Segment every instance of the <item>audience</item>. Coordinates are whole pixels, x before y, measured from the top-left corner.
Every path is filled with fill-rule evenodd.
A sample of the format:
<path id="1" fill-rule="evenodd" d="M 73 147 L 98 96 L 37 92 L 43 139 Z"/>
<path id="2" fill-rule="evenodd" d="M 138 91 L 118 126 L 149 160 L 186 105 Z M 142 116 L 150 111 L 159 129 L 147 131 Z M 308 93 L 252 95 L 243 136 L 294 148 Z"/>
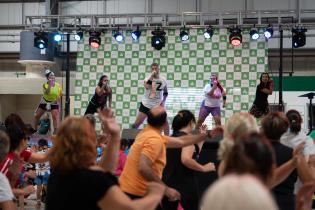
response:
<path id="1" fill-rule="evenodd" d="M 198 144 L 190 145 L 183 148 L 168 148 L 166 151 L 166 160 L 167 160 L 162 179 L 166 185 L 175 189 L 181 194 L 181 198 L 180 203 L 184 209 L 193 210 L 198 210 L 200 196 L 199 198 L 198 182 L 195 171 L 206 172 L 215 170 L 215 167 L 213 163 L 209 163 L 202 165 L 197 162 L 200 150 L 201 152 L 203 141 Z M 186 135 L 191 134 L 195 127 L 196 123 L 195 117 L 193 113 L 187 110 L 180 110 L 174 118 L 172 124 L 173 133 L 172 137 L 177 137 Z M 177 210 L 178 204 L 179 206 L 179 201 L 170 201 L 166 198 L 164 198 L 162 204 L 163 209 L 168 210 Z"/>
<path id="2" fill-rule="evenodd" d="M 283 113 L 279 112 L 275 112 L 267 115 L 262 121 L 262 130 L 264 134 L 270 142 L 275 152 L 276 161 L 277 167 L 289 161 L 293 158 L 293 150 L 290 148 L 280 143 L 280 138 L 282 134 L 286 132 L 289 126 L 289 121 Z M 294 184 L 297 179 L 297 172 L 299 172 L 299 176 L 302 181 L 311 181 L 312 177 L 306 164 L 305 159 L 301 156 L 299 156 L 298 171 L 295 170 L 283 181 L 280 184 L 273 188 L 273 192 L 278 205 L 280 210 L 294 210 L 295 205 L 294 200 L 295 200 L 294 193 Z"/>
<path id="3" fill-rule="evenodd" d="M 206 192 L 203 197 L 203 200 L 201 204 L 201 209 L 208 210 L 273 210 L 278 210 L 278 209 L 272 197 L 265 186 L 257 178 L 250 175 L 227 175 L 215 182 Z"/>
<path id="4" fill-rule="evenodd" d="M 113 209 L 117 210 L 136 209 L 150 210 L 155 208 L 163 196 L 165 188 L 163 185 L 156 183 L 149 183 L 147 192 L 143 198 L 132 201 L 121 191 L 117 184 L 116 177 L 112 175 L 117 166 L 118 154 L 120 143 L 120 127 L 115 118 L 112 111 L 105 109 L 99 113 L 100 119 L 103 125 L 104 132 L 108 133 L 111 137 L 107 145 L 107 150 L 103 156 L 102 168 L 96 165 L 96 136 L 93 128 L 87 119 L 81 118 L 69 117 L 63 121 L 59 129 L 50 154 L 50 161 L 52 172 L 48 183 L 47 192 L 46 209 L 74 209 L 78 210 L 83 209 Z"/>
<path id="5" fill-rule="evenodd" d="M 0 175 L 0 208 L 3 210 L 12 210 L 16 209 L 16 206 L 13 201 L 14 197 L 11 187 L 8 180 L 6 176 L 1 172 Z M 2 162 L 6 156 L 9 150 L 10 144 L 9 138 L 7 135 L 4 131 L 0 131 L 0 162 Z"/>

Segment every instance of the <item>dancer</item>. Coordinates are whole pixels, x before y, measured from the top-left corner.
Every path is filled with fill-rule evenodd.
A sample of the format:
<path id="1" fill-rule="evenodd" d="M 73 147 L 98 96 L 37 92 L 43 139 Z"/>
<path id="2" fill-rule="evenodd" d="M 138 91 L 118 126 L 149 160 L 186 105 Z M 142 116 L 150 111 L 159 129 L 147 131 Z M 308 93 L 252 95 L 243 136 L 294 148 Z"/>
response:
<path id="1" fill-rule="evenodd" d="M 100 77 L 98 84 L 95 90 L 95 92 L 89 103 L 85 113 L 84 115 L 90 114 L 94 114 L 97 110 L 97 109 L 101 109 L 101 110 L 106 107 L 107 107 L 111 108 L 112 104 L 112 89 L 109 84 L 109 79 L 107 75 L 104 75 Z M 108 100 L 108 104 L 107 102 Z"/>
<path id="2" fill-rule="evenodd" d="M 215 126 L 217 126 L 221 125 L 221 108 L 220 110 L 221 102 L 221 96 L 223 96 L 223 107 L 225 107 L 226 103 L 226 94 L 222 86 L 219 82 L 218 77 L 216 73 L 212 73 L 210 79 L 210 83 L 205 86 L 204 89 L 205 98 L 202 102 L 199 113 L 199 115 L 197 123 L 197 128 L 199 128 L 205 120 L 210 113 L 212 114 L 215 124 Z"/>
<path id="3" fill-rule="evenodd" d="M 138 128 L 143 122 L 147 117 L 147 115 L 151 108 L 155 107 L 160 105 L 164 107 L 165 106 L 165 102 L 168 95 L 167 84 L 166 80 L 160 76 L 159 72 L 160 73 L 158 64 L 157 63 L 153 63 L 152 65 L 151 63 L 151 73 L 150 77 L 144 80 L 145 94 L 142 99 L 139 110 L 138 114 L 134 123 L 131 128 Z M 167 121 L 166 120 L 166 124 L 164 126 L 164 134 L 167 135 L 169 134 L 169 125 Z"/>
<path id="4" fill-rule="evenodd" d="M 43 114 L 47 111 L 50 111 L 52 115 L 53 122 L 54 132 L 56 132 L 58 126 L 59 116 L 59 110 L 60 98 L 62 94 L 62 90 L 60 84 L 56 82 L 55 81 L 55 76 L 53 72 L 48 69 L 45 71 L 45 75 L 47 79 L 47 82 L 43 84 L 43 95 L 41 99 L 40 103 L 35 112 L 34 124 L 34 128 L 38 127 L 39 120 Z"/>
<path id="5" fill-rule="evenodd" d="M 269 109 L 268 99 L 268 95 L 271 95 L 273 90 L 274 83 L 272 79 L 270 79 L 269 74 L 265 72 L 261 74 L 260 79 L 260 84 L 257 86 L 256 91 L 256 96 L 252 106 L 249 112 L 256 118 L 259 118 L 263 116 L 268 114 L 270 110 Z"/>

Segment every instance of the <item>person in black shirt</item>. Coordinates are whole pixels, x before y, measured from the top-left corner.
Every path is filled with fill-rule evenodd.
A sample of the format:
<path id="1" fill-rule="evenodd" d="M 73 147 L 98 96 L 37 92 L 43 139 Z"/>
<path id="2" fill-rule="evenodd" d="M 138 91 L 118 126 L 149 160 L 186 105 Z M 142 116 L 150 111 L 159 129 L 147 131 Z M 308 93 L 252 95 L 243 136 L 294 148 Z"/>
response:
<path id="1" fill-rule="evenodd" d="M 260 77 L 260 83 L 257 87 L 256 90 L 256 94 L 255 99 L 251 108 L 249 112 L 256 118 L 259 118 L 269 113 L 268 96 L 272 94 L 273 88 L 274 85 L 273 80 L 270 79 L 269 74 L 265 72 L 266 73 L 262 73 Z"/>
<path id="2" fill-rule="evenodd" d="M 284 113 L 280 112 L 274 112 L 267 115 L 262 121 L 262 130 L 264 134 L 268 139 L 271 143 L 275 153 L 276 165 L 278 167 L 282 165 L 292 159 L 293 155 L 297 156 L 296 155 L 292 149 L 280 143 L 280 138 L 282 134 L 286 132 L 289 126 L 289 122 Z M 298 170 L 294 170 L 286 179 L 272 189 L 275 198 L 280 210 L 294 210 L 295 206 L 294 184 L 297 180 L 297 175 L 303 182 L 311 181 L 313 178 L 305 161 L 302 154 L 297 155 L 298 160 L 297 166 Z"/>
<path id="3" fill-rule="evenodd" d="M 97 110 L 97 109 L 101 109 L 101 111 L 104 107 L 108 107 L 111 108 L 112 102 L 112 89 L 109 84 L 109 80 L 107 75 L 104 75 L 100 77 L 98 84 L 95 90 L 95 92 L 89 103 L 85 113 L 84 115 L 90 114 L 94 114 Z M 107 102 L 108 100 L 108 104 Z"/>
<path id="4" fill-rule="evenodd" d="M 163 172 L 162 180 L 166 185 L 175 189 L 181 194 L 181 198 L 180 202 L 184 209 L 191 210 L 198 210 L 199 202 L 199 195 L 198 184 L 196 176 L 195 171 L 207 172 L 215 170 L 215 167 L 213 163 L 209 163 L 202 165 L 197 162 L 199 153 L 202 146 L 202 142 L 199 146 L 198 144 L 188 146 L 183 148 L 168 148 L 166 152 L 167 157 L 167 161 L 166 166 Z M 190 111 L 186 110 L 181 110 L 174 118 L 172 125 L 173 131 L 173 135 L 171 136 L 177 137 L 189 134 L 192 132 L 196 124 L 195 117 Z M 179 201 L 170 201 L 165 197 L 162 203 L 162 208 L 165 210 L 177 210 L 178 205 Z"/>
<path id="5" fill-rule="evenodd" d="M 163 195 L 166 187 L 161 184 L 154 182 L 149 183 L 147 195 L 138 200 L 133 201 L 121 191 L 117 183 L 116 177 L 111 173 L 115 171 L 117 163 L 117 156 L 120 144 L 120 127 L 116 120 L 112 111 L 108 109 L 99 112 L 100 120 L 103 125 L 103 131 L 112 136 L 107 145 L 107 150 L 104 154 L 100 166 L 96 166 L 96 145 L 97 143 L 94 129 L 86 118 L 68 117 L 64 121 L 58 130 L 57 136 L 54 140 L 54 145 L 51 151 L 50 162 L 52 173 L 48 181 L 46 203 L 46 210 L 66 210 L 73 209 L 77 210 L 104 209 L 127 210 L 125 209 L 144 210 L 152 210 L 157 206 Z"/>

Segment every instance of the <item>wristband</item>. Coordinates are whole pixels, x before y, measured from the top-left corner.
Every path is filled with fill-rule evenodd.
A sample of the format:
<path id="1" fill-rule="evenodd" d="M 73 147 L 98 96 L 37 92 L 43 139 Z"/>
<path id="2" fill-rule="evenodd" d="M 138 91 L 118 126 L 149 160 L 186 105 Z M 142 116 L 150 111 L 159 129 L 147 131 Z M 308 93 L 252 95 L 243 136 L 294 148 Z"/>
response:
<path id="1" fill-rule="evenodd" d="M 223 96 L 223 100 L 226 100 L 226 96 Z"/>
<path id="2" fill-rule="evenodd" d="M 152 85 L 152 80 L 148 80 L 147 83 L 147 84 Z"/>
<path id="3" fill-rule="evenodd" d="M 168 96 L 168 92 L 163 92 L 163 96 Z"/>

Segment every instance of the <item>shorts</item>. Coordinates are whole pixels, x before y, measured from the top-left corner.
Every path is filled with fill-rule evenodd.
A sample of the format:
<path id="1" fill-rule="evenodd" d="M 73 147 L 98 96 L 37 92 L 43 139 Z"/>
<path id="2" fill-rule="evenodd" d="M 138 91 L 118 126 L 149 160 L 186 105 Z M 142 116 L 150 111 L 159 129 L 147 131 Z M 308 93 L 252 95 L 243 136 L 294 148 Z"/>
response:
<path id="1" fill-rule="evenodd" d="M 47 104 L 39 104 L 38 108 L 40 108 L 46 111 L 48 110 L 59 109 L 59 104 L 52 104 L 50 105 L 50 109 L 47 109 Z"/>
<path id="2" fill-rule="evenodd" d="M 35 179 L 35 183 L 36 185 L 40 185 L 44 184 L 42 185 L 47 185 L 49 177 L 49 174 L 47 172 L 43 175 L 37 175 Z"/>
<path id="3" fill-rule="evenodd" d="M 200 108 L 199 115 L 199 119 L 206 119 L 209 114 L 211 113 L 213 117 L 220 116 L 221 116 L 221 111 L 220 107 L 211 107 L 205 106 L 205 101 L 203 101 Z"/>
<path id="4" fill-rule="evenodd" d="M 140 104 L 139 111 L 147 115 L 148 115 L 148 114 L 150 110 L 149 108 L 145 107 L 142 103 L 142 101 Z"/>

